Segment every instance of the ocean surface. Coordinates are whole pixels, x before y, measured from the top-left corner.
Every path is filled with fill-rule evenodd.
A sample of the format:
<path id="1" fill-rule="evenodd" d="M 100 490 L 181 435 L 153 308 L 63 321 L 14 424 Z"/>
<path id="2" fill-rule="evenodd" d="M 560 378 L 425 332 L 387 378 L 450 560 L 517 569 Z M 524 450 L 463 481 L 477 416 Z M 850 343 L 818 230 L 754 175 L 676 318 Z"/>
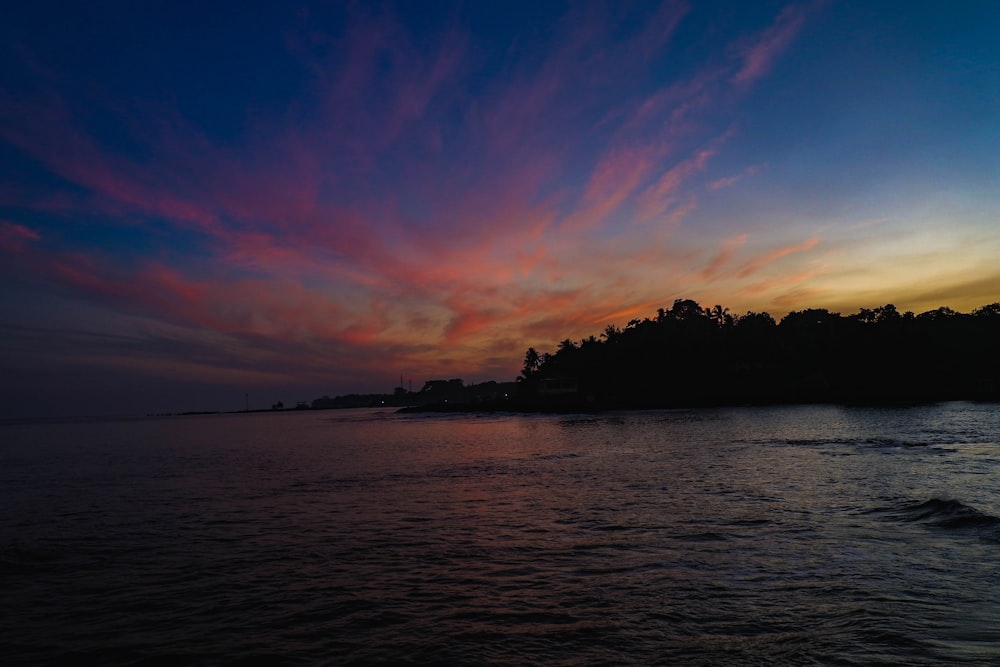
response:
<path id="1" fill-rule="evenodd" d="M 402 415 L 370 410 L 0 424 L 0 660 L 3 664 L 188 665 L 454 664 L 465 665 L 1000 665 L 1000 405 L 951 403 L 897 408 L 816 406 L 660 411 L 590 415 Z"/>

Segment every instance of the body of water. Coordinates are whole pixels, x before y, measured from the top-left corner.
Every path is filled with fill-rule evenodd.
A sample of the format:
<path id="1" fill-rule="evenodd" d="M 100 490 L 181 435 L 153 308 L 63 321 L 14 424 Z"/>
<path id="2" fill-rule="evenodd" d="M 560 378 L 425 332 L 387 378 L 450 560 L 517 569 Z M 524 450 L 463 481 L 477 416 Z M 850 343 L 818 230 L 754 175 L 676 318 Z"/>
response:
<path id="1" fill-rule="evenodd" d="M 0 425 L 0 584 L 5 620 L 0 625 L 3 664 L 262 664 L 841 665 L 1000 664 L 1000 405 L 950 404 L 899 408 L 815 406 L 664 411 L 593 415 L 399 415 L 376 411 L 335 411 Z"/>

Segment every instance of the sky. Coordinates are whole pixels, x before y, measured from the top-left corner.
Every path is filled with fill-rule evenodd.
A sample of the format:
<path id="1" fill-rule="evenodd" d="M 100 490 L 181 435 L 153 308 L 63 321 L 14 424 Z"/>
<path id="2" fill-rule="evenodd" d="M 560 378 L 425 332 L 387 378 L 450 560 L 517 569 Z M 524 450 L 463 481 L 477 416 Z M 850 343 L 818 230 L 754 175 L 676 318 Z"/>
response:
<path id="1" fill-rule="evenodd" d="M 888 303 L 917 313 L 944 305 L 966 312 L 1000 297 L 1000 3 L 897 1 L 436 2 L 228 3 L 149 2 L 13 3 L 0 31 L 0 417 L 130 414 L 254 408 L 355 392 L 386 392 L 430 379 L 514 380 L 529 345 L 543 351 L 649 315 L 681 298 L 775 315 L 816 306 L 847 314 Z"/>

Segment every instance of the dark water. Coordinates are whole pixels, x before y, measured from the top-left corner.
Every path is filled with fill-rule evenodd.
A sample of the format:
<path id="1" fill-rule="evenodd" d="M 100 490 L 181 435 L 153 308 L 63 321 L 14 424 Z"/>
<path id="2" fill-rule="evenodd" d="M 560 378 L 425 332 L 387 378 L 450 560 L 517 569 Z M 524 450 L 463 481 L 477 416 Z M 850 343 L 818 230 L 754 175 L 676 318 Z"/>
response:
<path id="1" fill-rule="evenodd" d="M 281 664 L 422 663 L 515 665 L 722 664 L 912 665 L 1000 664 L 1000 406 L 957 403 L 897 409 L 798 407 L 653 412 L 590 416 L 399 416 L 375 412 L 263 414 L 0 426 L 0 653 L 4 664 Z"/>

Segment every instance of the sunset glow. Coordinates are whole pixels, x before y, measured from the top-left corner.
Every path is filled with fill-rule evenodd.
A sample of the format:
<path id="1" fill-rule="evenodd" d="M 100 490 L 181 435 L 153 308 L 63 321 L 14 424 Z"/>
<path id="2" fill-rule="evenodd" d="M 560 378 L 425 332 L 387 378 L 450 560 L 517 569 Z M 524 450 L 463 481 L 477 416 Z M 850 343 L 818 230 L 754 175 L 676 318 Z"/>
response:
<path id="1" fill-rule="evenodd" d="M 390 392 L 400 381 L 461 377 L 467 382 L 514 379 L 527 346 L 545 350 L 651 314 L 679 297 L 782 317 L 791 310 L 819 306 L 846 313 L 891 302 L 915 313 L 945 305 L 964 311 L 1000 299 L 1000 47 L 1000 6 L 988 3 L 710 2 L 615 3 L 390 3 L 262 9 L 128 5 L 112 8 L 19 8 L 4 19 L 0 73 L 0 289 L 4 415 L 144 412 L 239 408 L 248 393 L 254 407 L 351 392 Z"/>

